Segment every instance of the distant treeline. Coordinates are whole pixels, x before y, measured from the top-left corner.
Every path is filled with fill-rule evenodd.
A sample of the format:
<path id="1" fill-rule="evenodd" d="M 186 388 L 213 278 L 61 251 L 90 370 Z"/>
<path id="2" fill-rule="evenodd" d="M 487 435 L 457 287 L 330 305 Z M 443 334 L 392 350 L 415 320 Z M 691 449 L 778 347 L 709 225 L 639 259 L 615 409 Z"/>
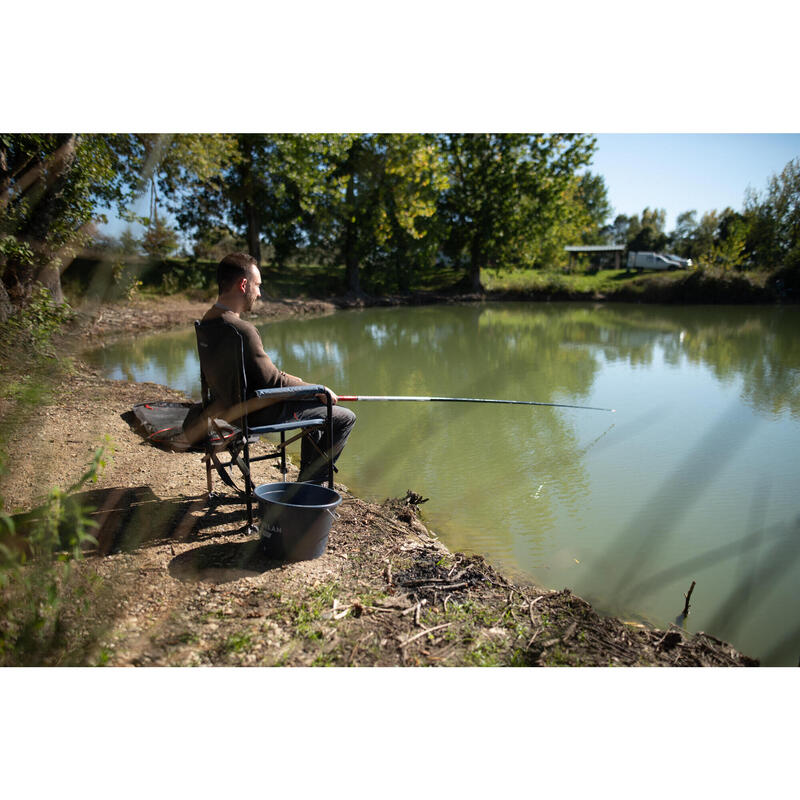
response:
<path id="1" fill-rule="evenodd" d="M 769 180 L 763 193 L 748 191 L 741 211 L 686 211 L 678 217 L 675 231 L 665 232 L 665 211 L 647 208 L 633 217 L 613 216 L 604 179 L 588 170 L 596 145 L 593 136 L 581 134 L 161 134 L 0 134 L 0 304 L 25 305 L 37 281 L 61 298 L 61 276 L 77 252 L 90 243 L 117 260 L 145 254 L 158 262 L 177 252 L 182 238 L 185 257 L 211 262 L 232 249 L 245 249 L 272 268 L 299 261 L 342 271 L 348 291 L 403 291 L 418 287 L 421 277 L 440 268 L 461 277 L 463 289 L 480 290 L 483 270 L 557 268 L 567 265 L 566 244 L 623 244 L 634 250 L 665 250 L 690 257 L 700 268 L 796 270 L 800 264 L 800 158 Z M 129 231 L 116 241 L 97 235 L 98 213 L 113 208 L 127 220 L 142 222 L 147 230 L 139 241 Z M 127 211 L 146 192 L 151 200 L 149 215 L 137 218 Z M 167 220 L 176 220 L 181 238 Z"/>

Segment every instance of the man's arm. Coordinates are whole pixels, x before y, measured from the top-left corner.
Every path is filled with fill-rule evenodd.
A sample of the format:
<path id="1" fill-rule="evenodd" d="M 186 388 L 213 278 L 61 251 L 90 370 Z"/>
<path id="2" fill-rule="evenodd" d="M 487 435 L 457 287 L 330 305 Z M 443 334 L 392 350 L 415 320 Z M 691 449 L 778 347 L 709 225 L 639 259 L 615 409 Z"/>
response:
<path id="1" fill-rule="evenodd" d="M 253 373 L 259 388 L 271 388 L 312 385 L 300 378 L 278 369 L 264 349 L 261 339 L 255 326 L 245 322 L 239 327 L 245 339 L 245 353 L 246 365 L 250 367 L 249 372 Z M 328 388 L 334 405 L 338 403 L 338 396 Z M 326 402 L 325 395 L 318 395 L 320 401 Z"/>

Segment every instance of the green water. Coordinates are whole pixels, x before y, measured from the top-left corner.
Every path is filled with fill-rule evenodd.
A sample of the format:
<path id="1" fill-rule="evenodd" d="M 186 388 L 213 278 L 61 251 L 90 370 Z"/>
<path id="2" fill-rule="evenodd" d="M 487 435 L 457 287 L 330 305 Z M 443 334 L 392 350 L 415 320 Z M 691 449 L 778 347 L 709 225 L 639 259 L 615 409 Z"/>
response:
<path id="1" fill-rule="evenodd" d="M 602 306 L 531 303 L 376 309 L 264 325 L 261 329 L 267 351 L 283 369 L 346 394 L 438 395 L 520 399 L 616 408 L 616 413 L 534 407 L 435 403 L 354 403 L 357 423 L 336 478 L 363 497 L 380 500 L 413 490 L 431 499 L 422 508 L 427 522 L 451 549 L 483 553 L 498 567 L 523 574 L 551 588 L 569 587 L 603 611 L 664 626 L 676 620 L 691 582 L 696 581 L 686 630 L 710 632 L 769 664 L 797 665 L 800 654 L 800 316 L 797 308 Z M 193 331 L 135 340 L 96 352 L 91 358 L 111 377 L 166 384 L 200 396 Z"/>

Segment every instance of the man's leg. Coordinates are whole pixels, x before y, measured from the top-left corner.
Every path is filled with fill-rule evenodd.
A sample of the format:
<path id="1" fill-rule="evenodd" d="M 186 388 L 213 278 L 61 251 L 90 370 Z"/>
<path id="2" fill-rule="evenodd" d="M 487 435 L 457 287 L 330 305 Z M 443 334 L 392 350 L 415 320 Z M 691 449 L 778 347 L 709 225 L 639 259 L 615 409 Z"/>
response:
<path id="1" fill-rule="evenodd" d="M 323 484 L 328 480 L 327 456 L 328 444 L 327 428 L 313 431 L 302 439 L 300 473 L 297 481 Z M 344 447 L 357 417 L 350 409 L 335 404 L 332 409 L 333 419 L 333 461 L 336 462 Z M 313 403 L 287 404 L 287 413 L 283 416 L 286 421 L 293 419 L 301 420 L 319 417 L 325 418 L 327 410 L 326 405 Z"/>

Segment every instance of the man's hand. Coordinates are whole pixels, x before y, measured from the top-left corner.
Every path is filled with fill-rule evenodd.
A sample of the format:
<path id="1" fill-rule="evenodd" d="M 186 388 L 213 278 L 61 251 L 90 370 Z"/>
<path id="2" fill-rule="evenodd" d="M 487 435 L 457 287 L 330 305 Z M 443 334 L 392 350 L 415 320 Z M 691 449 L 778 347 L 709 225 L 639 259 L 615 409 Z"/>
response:
<path id="1" fill-rule="evenodd" d="M 337 405 L 338 401 L 338 397 L 329 387 L 325 387 L 330 394 L 332 402 L 332 405 Z M 317 396 L 321 402 L 325 403 L 327 402 L 327 398 L 325 394 L 318 394 Z"/>

